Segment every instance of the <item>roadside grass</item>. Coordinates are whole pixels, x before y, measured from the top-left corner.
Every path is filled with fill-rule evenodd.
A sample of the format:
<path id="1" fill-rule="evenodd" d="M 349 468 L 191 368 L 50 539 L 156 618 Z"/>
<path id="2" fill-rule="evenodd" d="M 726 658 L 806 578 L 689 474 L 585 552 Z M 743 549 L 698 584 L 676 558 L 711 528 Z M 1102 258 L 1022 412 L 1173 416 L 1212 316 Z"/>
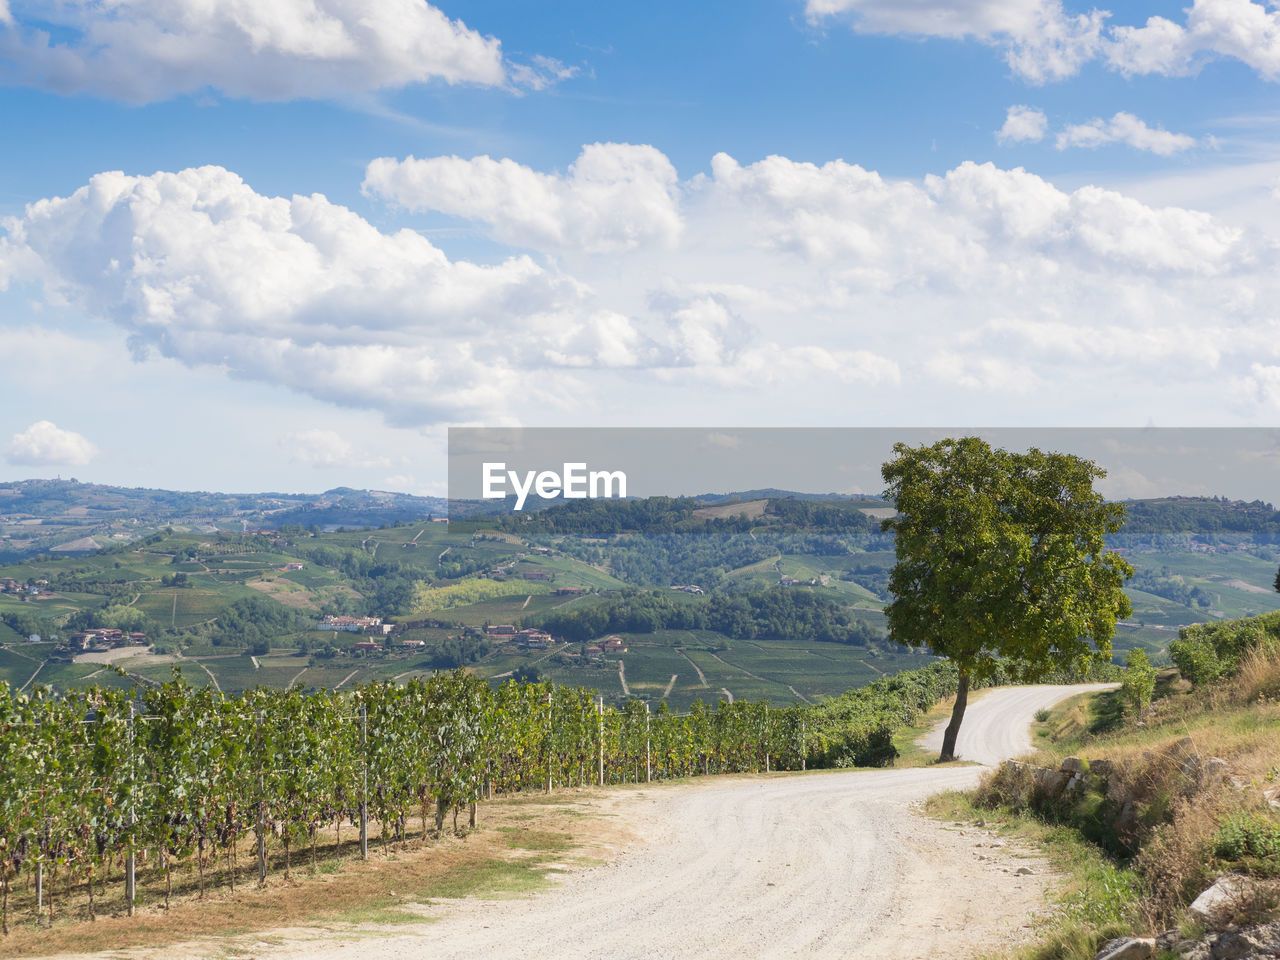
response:
<path id="1" fill-rule="evenodd" d="M 1093 960 L 1099 945 L 1111 938 L 1131 934 L 1142 926 L 1142 880 L 1134 868 L 1115 862 L 1072 827 L 1048 823 L 1027 814 L 978 807 L 968 793 L 952 791 L 933 796 L 923 805 L 926 813 L 939 819 L 977 823 L 993 830 L 1000 838 L 1015 839 L 1041 849 L 1065 879 L 1058 888 L 1053 909 L 1039 920 L 1038 942 L 1010 953 L 991 955 L 1007 960 Z"/>
<path id="2" fill-rule="evenodd" d="M 933 816 L 979 822 L 1037 843 L 1069 879 L 1055 915 L 1044 924 L 1038 944 L 1007 956 L 1023 960 L 1091 960 L 1100 944 L 1115 936 L 1157 933 L 1177 926 L 1188 932 L 1186 906 L 1220 874 L 1232 872 L 1253 875 L 1262 893 L 1273 889 L 1280 869 L 1280 826 L 1262 794 L 1280 781 L 1280 653 L 1264 650 L 1245 655 L 1235 678 L 1194 690 L 1171 669 L 1158 674 L 1156 702 L 1140 716 L 1135 716 L 1115 691 L 1072 698 L 1041 714 L 1032 732 L 1040 750 L 1026 759 L 1033 765 L 1057 769 L 1066 757 L 1110 761 L 1113 772 L 1104 786 L 1120 784 L 1130 820 L 1097 786 L 1051 801 L 1018 785 L 1017 771 L 988 775 L 976 792 L 939 795 L 925 805 Z M 1227 777 L 1206 781 L 1187 775 L 1184 759 L 1190 755 L 1225 760 Z M 1241 916 L 1256 920 L 1274 915 L 1274 904 L 1262 896 Z"/>

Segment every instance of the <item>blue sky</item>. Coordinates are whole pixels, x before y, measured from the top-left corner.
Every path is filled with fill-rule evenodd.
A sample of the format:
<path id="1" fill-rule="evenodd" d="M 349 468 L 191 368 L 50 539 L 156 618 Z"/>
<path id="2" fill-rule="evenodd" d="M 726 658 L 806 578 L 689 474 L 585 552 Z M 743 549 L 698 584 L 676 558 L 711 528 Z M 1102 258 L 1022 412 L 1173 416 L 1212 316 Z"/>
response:
<path id="1" fill-rule="evenodd" d="M 341 485 L 442 493 L 447 425 L 964 426 L 1271 425 L 1280 402 L 1280 109 L 1280 9 L 1249 0 L 1088 4 L 1050 0 L 820 0 L 706 4 L 427 4 L 414 0 L 293 0 L 207 9 L 192 0 L 37 3 L 0 0 L 0 320 L 5 362 L 0 474 L 188 488 L 318 490 Z"/>

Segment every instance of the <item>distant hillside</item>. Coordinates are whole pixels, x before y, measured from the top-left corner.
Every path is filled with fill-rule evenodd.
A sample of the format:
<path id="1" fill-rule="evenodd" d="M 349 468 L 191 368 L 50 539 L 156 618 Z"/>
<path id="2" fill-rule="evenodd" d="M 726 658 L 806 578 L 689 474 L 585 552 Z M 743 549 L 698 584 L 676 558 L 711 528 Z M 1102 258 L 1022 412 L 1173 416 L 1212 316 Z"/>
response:
<path id="1" fill-rule="evenodd" d="M 377 526 L 444 515 L 447 501 L 396 493 L 339 488 L 319 494 L 255 493 L 243 494 L 122 487 L 65 480 L 32 480 L 0 483 L 0 562 L 13 562 L 43 553 L 81 554 L 112 543 L 127 542 L 166 527 L 203 532 L 222 530 L 237 532 L 294 525 L 332 529 L 343 526 Z"/>
<path id="2" fill-rule="evenodd" d="M 1248 501 L 1203 497 L 1171 497 L 1155 499 L 1124 501 L 1128 514 L 1123 534 L 1153 533 L 1199 533 L 1280 534 L 1280 513 L 1270 504 L 1260 500 Z"/>

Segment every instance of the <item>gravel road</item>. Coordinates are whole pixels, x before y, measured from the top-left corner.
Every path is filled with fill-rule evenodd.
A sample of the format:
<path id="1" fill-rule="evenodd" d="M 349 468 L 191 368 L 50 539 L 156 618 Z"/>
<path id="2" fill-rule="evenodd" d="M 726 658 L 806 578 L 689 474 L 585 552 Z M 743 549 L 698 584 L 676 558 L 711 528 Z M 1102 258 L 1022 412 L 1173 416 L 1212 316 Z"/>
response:
<path id="1" fill-rule="evenodd" d="M 968 958 L 1026 939 L 1033 912 L 1045 909 L 1044 896 L 1053 879 L 1046 864 L 1029 852 L 1003 845 L 981 829 L 940 823 L 914 814 L 913 804 L 940 790 L 972 787 L 983 770 L 976 766 L 823 773 L 792 777 L 728 778 L 605 791 L 601 809 L 624 820 L 635 840 L 616 858 L 601 866 L 572 871 L 557 887 L 528 899 L 441 901 L 428 908 L 431 921 L 392 935 L 305 938 L 255 944 L 254 957 L 378 960 L 517 957 L 533 960 L 661 960 L 668 958 L 901 958 L 905 960 Z M 1027 751 L 1034 711 L 1098 685 L 1021 687 L 988 691 L 969 705 L 956 752 L 988 764 Z"/>

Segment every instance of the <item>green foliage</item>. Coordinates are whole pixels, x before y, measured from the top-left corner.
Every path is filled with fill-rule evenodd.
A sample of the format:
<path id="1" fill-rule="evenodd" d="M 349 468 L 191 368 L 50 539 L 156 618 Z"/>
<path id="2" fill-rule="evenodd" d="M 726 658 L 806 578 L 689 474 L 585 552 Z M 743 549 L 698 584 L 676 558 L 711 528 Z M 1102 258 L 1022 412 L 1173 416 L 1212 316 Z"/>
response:
<path id="1" fill-rule="evenodd" d="M 1231 533 L 1280 534 L 1280 515 L 1271 504 L 1257 500 L 1248 502 L 1217 497 L 1174 497 L 1129 502 L 1126 532 L 1137 533 Z"/>
<path id="2" fill-rule="evenodd" d="M 1151 703 L 1156 683 L 1156 673 L 1144 649 L 1136 647 L 1129 651 L 1126 671 L 1121 682 L 1123 695 L 1135 713 L 1142 714 Z"/>
<path id="3" fill-rule="evenodd" d="M 737 595 L 715 595 L 699 602 L 667 591 L 647 593 L 632 592 L 617 599 L 561 611 L 552 611 L 529 619 L 533 623 L 553 634 L 575 642 L 584 642 L 609 633 L 651 633 L 663 629 L 716 631 L 737 639 L 798 640 L 845 643 L 863 646 L 881 637 L 879 633 L 832 601 L 811 591 L 778 588 Z"/>
<path id="4" fill-rule="evenodd" d="M 1245 652 L 1262 644 L 1280 643 L 1280 611 L 1259 616 L 1228 621 L 1198 624 L 1181 628 L 1178 639 L 1170 643 L 1170 654 L 1183 676 L 1195 684 L 1207 683 L 1219 677 L 1232 675 Z"/>
<path id="5" fill-rule="evenodd" d="M 1240 814 L 1221 824 L 1214 838 L 1214 855 L 1225 861 L 1244 864 L 1255 871 L 1270 875 L 1280 874 L 1280 823 L 1257 814 Z"/>
<path id="6" fill-rule="evenodd" d="M 1080 665 L 1097 656 L 1108 657 L 1116 620 L 1131 613 L 1121 587 L 1133 571 L 1123 559 L 1104 550 L 1104 536 L 1119 531 L 1124 519 L 1124 506 L 1105 503 L 1092 482 L 1106 474 L 1092 462 L 1073 456 L 1030 449 L 1025 455 L 994 449 L 978 438 L 968 437 L 918 448 L 895 443 L 895 457 L 881 469 L 899 514 L 882 525 L 896 534 L 896 563 L 889 581 L 895 599 L 886 609 L 891 637 L 906 644 L 927 644 L 933 652 L 953 659 L 964 673 L 983 678 L 994 670 L 1000 656 L 1017 658 L 1031 677 L 1057 666 Z"/>

